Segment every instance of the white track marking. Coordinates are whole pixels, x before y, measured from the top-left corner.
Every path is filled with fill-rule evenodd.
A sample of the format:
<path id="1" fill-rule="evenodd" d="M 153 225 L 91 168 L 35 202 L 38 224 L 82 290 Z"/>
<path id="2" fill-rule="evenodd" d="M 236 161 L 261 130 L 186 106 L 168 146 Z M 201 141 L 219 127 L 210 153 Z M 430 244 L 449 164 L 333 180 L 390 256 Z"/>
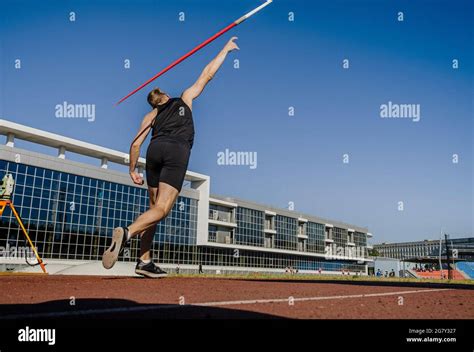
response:
<path id="1" fill-rule="evenodd" d="M 288 298 L 278 298 L 276 299 L 262 299 L 246 300 L 228 301 L 206 302 L 181 305 L 175 304 L 145 305 L 130 307 L 108 308 L 98 309 L 76 310 L 55 312 L 31 314 L 17 314 L 0 316 L 0 320 L 5 319 L 46 318 L 80 316 L 84 316 L 96 314 L 125 313 L 129 313 L 180 308 L 199 307 L 214 307 L 236 305 L 247 305 L 258 304 L 279 303 L 288 302 Z M 326 300 L 377 297 L 400 295 L 447 291 L 453 289 L 426 289 L 424 290 L 398 291 L 393 292 L 375 293 L 347 295 L 325 296 L 293 298 L 293 302 L 315 301 Z"/>
<path id="2" fill-rule="evenodd" d="M 376 297 L 387 296 L 416 293 L 435 292 L 448 290 L 450 289 L 429 289 L 425 290 L 404 291 L 392 292 L 381 293 L 365 294 L 345 295 L 331 296 L 321 296 L 311 297 L 293 298 L 292 301 L 296 302 L 313 301 L 339 299 L 361 298 L 370 297 Z M 199 306 L 216 306 L 239 305 L 254 304 L 277 303 L 288 302 L 289 300 L 287 297 L 282 299 L 269 299 L 253 300 L 231 301 L 214 302 L 194 304 L 192 305 Z"/>

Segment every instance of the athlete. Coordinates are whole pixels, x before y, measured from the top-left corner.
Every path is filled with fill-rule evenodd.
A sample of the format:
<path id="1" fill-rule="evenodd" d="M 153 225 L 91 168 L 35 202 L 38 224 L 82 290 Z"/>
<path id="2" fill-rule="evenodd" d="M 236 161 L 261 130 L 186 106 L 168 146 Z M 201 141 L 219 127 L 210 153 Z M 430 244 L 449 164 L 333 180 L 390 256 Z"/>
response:
<path id="1" fill-rule="evenodd" d="M 194 129 L 192 111 L 193 100 L 197 98 L 222 65 L 228 53 L 239 49 L 235 41 L 238 37 L 232 37 L 218 54 L 204 69 L 196 82 L 184 91 L 179 98 L 172 98 L 166 93 L 158 88 L 152 90 L 148 95 L 148 103 L 152 106 L 152 111 L 146 114 L 142 122 L 141 127 L 130 147 L 130 176 L 135 184 L 142 185 L 144 181 L 136 169 L 140 148 L 150 131 L 152 131 L 152 137 L 146 153 L 146 176 L 148 189 L 150 209 L 141 215 L 129 227 L 118 227 L 113 230 L 112 242 L 109 248 L 104 252 L 102 260 L 103 265 L 107 270 L 113 267 L 124 247 L 132 237 L 141 236 L 140 255 L 134 272 L 145 277 L 156 278 L 163 277 L 168 274 L 152 262 L 150 251 L 158 222 L 165 218 L 173 207 L 181 189 L 187 168 L 194 137 Z"/>

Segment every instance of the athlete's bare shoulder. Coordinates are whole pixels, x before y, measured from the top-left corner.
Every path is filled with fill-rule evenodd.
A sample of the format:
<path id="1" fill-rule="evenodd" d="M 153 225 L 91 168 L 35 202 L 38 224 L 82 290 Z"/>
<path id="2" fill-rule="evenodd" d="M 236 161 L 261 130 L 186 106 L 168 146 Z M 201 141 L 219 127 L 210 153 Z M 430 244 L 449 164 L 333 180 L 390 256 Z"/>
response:
<path id="1" fill-rule="evenodd" d="M 158 109 L 156 108 L 154 108 L 154 109 L 147 113 L 145 115 L 143 119 L 142 125 L 149 124 L 150 124 L 155 117 L 156 117 L 158 113 Z"/>
<path id="2" fill-rule="evenodd" d="M 156 108 L 154 108 L 149 112 L 144 116 L 147 116 L 153 118 L 157 116 L 159 109 L 155 107 Z"/>

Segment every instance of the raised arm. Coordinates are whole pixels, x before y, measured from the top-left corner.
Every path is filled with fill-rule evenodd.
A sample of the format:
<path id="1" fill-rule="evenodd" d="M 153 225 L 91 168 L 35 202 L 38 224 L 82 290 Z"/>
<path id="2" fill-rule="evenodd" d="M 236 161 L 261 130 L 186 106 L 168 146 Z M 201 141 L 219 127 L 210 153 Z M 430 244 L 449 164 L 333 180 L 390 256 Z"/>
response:
<path id="1" fill-rule="evenodd" d="M 190 87 L 183 92 L 181 97 L 186 104 L 192 109 L 192 101 L 198 97 L 204 89 L 207 84 L 214 76 L 224 61 L 228 53 L 234 50 L 239 50 L 238 46 L 234 42 L 238 37 L 232 37 L 226 44 L 220 52 L 204 69 L 196 82 Z"/>
<path id="2" fill-rule="evenodd" d="M 140 148 L 149 133 L 151 129 L 151 125 L 153 121 L 157 114 L 157 109 L 155 109 L 150 112 L 146 114 L 143 120 L 139 131 L 134 139 L 131 144 L 130 149 L 130 160 L 129 169 L 130 175 L 134 183 L 139 185 L 143 184 L 143 179 L 136 170 L 136 167 L 138 160 L 140 152 Z"/>

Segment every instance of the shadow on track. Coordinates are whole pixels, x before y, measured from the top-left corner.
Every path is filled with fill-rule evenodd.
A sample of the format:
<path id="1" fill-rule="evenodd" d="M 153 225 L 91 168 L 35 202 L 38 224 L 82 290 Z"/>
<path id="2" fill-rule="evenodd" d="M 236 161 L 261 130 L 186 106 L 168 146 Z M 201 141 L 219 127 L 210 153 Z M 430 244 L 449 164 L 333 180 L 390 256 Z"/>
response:
<path id="1" fill-rule="evenodd" d="M 206 307 L 189 305 L 167 304 L 143 304 L 128 300 L 120 299 L 95 298 L 93 299 L 76 299 L 73 306 L 70 300 L 56 300 L 35 304 L 14 304 L 0 305 L 0 322 L 5 323 L 9 321 L 28 320 L 50 320 L 59 319 L 67 324 L 68 320 L 72 322 L 85 319 L 93 324 L 98 320 L 105 319 L 280 319 L 280 317 L 272 315 L 243 310 L 215 307 Z"/>

